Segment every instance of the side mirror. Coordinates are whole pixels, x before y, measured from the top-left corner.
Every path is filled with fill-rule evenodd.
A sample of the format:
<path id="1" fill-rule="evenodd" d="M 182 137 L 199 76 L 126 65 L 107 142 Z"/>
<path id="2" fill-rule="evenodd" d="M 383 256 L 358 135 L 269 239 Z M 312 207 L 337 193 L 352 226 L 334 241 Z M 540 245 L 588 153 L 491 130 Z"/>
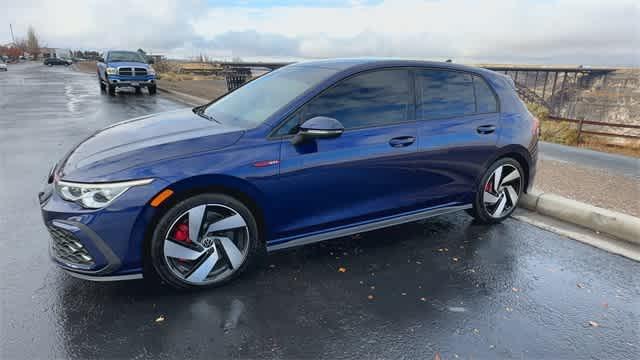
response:
<path id="1" fill-rule="evenodd" d="M 98 62 L 104 63 L 104 58 L 102 57 L 98 57 L 97 59 L 97 63 Z"/>
<path id="2" fill-rule="evenodd" d="M 155 62 L 153 58 L 148 58 L 147 61 L 148 64 L 154 64 Z"/>
<path id="3" fill-rule="evenodd" d="M 291 141 L 295 145 L 299 144 L 309 139 L 332 138 L 340 136 L 344 131 L 344 126 L 337 120 L 333 118 L 321 116 L 317 116 L 305 121 L 300 127 L 298 132 Z"/>

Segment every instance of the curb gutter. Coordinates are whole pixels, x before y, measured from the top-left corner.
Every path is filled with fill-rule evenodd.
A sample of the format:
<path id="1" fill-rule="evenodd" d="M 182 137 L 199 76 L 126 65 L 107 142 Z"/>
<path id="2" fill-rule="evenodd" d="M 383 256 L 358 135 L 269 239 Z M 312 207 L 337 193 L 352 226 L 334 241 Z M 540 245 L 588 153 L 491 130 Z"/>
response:
<path id="1" fill-rule="evenodd" d="M 176 100 L 188 105 L 192 106 L 196 106 L 205 104 L 210 102 L 210 100 L 198 97 L 184 93 L 169 89 L 158 86 L 157 89 L 162 92 L 166 93 Z"/>
<path id="2" fill-rule="evenodd" d="M 533 190 L 523 195 L 519 204 L 523 208 L 554 218 L 590 229 L 597 232 L 602 232 L 633 244 L 640 245 L 640 219 L 629 215 L 601 208 L 566 198 L 553 194 Z"/>

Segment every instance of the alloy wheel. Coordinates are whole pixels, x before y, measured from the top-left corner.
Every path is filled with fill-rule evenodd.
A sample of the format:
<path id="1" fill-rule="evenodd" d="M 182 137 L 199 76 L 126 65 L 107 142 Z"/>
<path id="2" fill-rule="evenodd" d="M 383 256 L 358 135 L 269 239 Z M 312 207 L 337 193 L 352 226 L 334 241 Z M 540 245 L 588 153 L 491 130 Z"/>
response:
<path id="1" fill-rule="evenodd" d="M 208 204 L 194 207 L 180 215 L 169 228 L 164 241 L 163 248 L 164 258 L 166 263 L 175 276 L 188 283 L 196 285 L 205 285 L 224 280 L 234 273 L 241 267 L 248 255 L 250 238 L 248 226 L 244 218 L 235 210 L 227 206 L 219 204 Z"/>
<path id="2" fill-rule="evenodd" d="M 520 173 L 518 169 L 512 165 L 508 164 L 504 164 L 496 168 L 488 179 L 484 186 L 483 201 L 484 207 L 487 213 L 493 218 L 500 218 L 511 212 L 516 206 L 521 189 L 522 182 Z"/>

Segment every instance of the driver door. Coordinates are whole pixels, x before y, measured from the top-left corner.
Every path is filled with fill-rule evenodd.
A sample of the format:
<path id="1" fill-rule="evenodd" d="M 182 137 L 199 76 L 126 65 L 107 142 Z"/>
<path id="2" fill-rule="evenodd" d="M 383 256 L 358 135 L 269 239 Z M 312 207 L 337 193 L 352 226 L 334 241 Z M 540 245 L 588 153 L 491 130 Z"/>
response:
<path id="1" fill-rule="evenodd" d="M 273 199 L 280 214 L 286 214 L 275 227 L 275 238 L 283 238 L 348 225 L 414 209 L 417 201 L 413 195 L 423 186 L 415 175 L 412 163 L 417 160 L 417 125 L 412 120 L 414 112 L 412 81 L 408 69 L 385 69 L 358 74 L 336 84 L 308 103 L 280 129 L 286 132 L 295 132 L 295 125 L 317 116 L 327 116 L 340 121 L 346 130 L 339 137 L 323 139 L 310 139 L 300 144 L 294 145 L 287 136 L 282 141 L 281 146 L 279 190 L 277 197 Z"/>

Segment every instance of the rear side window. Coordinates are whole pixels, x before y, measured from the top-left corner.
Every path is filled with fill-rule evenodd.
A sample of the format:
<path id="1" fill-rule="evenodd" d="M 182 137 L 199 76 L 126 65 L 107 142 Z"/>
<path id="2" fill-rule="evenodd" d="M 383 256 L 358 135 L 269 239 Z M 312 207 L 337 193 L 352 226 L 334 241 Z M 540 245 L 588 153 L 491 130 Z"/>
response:
<path id="1" fill-rule="evenodd" d="M 336 84 L 308 103 L 304 112 L 304 120 L 317 116 L 326 116 L 334 118 L 341 122 L 346 129 L 382 125 L 407 121 L 409 116 L 411 92 L 410 85 L 411 84 L 409 71 L 402 69 L 393 69 L 368 72 L 351 77 Z"/>
<path id="2" fill-rule="evenodd" d="M 437 70 L 420 70 L 416 72 L 416 79 L 418 90 L 417 116 L 425 120 L 467 115 L 475 113 L 475 103 L 473 83 L 471 75 L 466 73 Z"/>
<path id="3" fill-rule="evenodd" d="M 473 76 L 473 80 L 475 92 L 476 102 L 476 113 L 489 113 L 497 111 L 497 103 L 494 94 L 485 80 L 478 76 Z"/>

